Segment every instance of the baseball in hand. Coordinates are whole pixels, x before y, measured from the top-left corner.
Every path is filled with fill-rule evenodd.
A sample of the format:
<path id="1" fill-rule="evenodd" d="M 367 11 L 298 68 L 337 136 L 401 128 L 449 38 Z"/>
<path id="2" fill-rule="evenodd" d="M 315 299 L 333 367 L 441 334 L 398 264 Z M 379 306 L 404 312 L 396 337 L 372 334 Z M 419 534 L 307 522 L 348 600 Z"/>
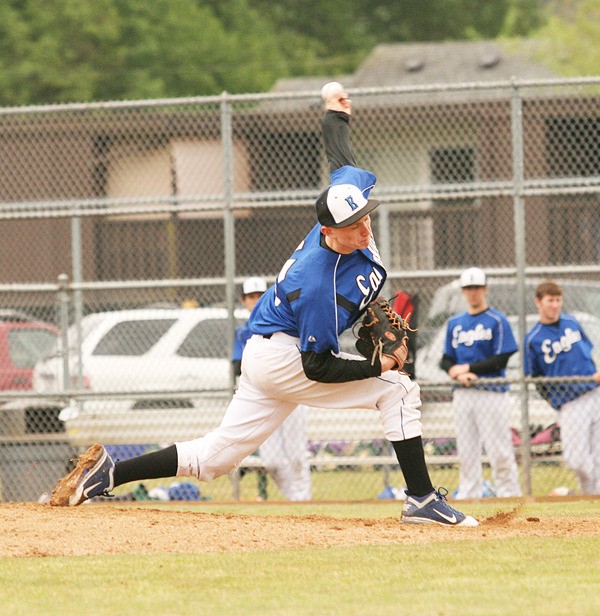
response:
<path id="1" fill-rule="evenodd" d="M 322 87 L 321 94 L 326 109 L 345 112 L 349 114 L 351 113 L 351 102 L 348 98 L 348 96 L 343 87 L 339 82 L 329 82 Z"/>
<path id="2" fill-rule="evenodd" d="M 322 87 L 321 94 L 323 101 L 335 100 L 339 100 L 342 94 L 345 94 L 343 86 L 338 82 L 332 81 L 334 82 L 329 82 Z"/>

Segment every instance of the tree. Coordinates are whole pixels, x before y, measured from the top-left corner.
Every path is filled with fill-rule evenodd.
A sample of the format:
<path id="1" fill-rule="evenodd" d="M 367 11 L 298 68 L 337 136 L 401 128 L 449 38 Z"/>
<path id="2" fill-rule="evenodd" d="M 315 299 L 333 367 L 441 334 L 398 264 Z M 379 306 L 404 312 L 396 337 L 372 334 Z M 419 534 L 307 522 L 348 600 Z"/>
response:
<path id="1" fill-rule="evenodd" d="M 173 0 L 5 0 L 0 3 L 0 105 L 14 105 L 82 101 L 174 97 L 218 94 L 224 90 L 234 93 L 269 90 L 278 78 L 291 76 L 332 75 L 353 72 L 377 43 L 488 38 L 499 36 L 523 36 L 540 24 L 543 0 L 344 0 L 277 0 Z"/>
<path id="2" fill-rule="evenodd" d="M 278 77 L 289 71 L 285 55 L 280 51 L 279 38 L 272 33 L 256 11 L 252 11 L 245 0 L 223 0 L 222 17 L 227 16 L 228 22 L 224 25 L 208 3 L 197 0 L 154 0 L 150 2 L 135 0 L 14 0 L 0 4 L 0 105 L 81 101 L 173 97 L 217 94 L 225 89 L 235 92 L 267 90 Z"/>
<path id="3" fill-rule="evenodd" d="M 249 6 L 247 0 L 225 0 L 211 3 L 204 0 L 196 0 L 199 5 L 213 4 L 212 11 L 226 33 L 226 40 L 223 51 L 223 56 L 220 66 L 216 67 L 217 79 L 220 89 L 234 93 L 269 90 L 278 77 L 288 74 L 290 69 L 286 55 L 282 50 L 279 37 L 274 34 L 270 25 L 257 10 Z"/>
<path id="4" fill-rule="evenodd" d="M 91 4 L 83 0 L 26 0 L 2 5 L 3 14 L 0 19 L 0 61 L 4 78 L 0 85 L 0 99 L 3 104 L 20 104 L 74 100 L 88 100 L 95 94 L 98 75 L 118 63 L 118 50 L 114 48 L 118 38 L 112 0 L 98 0 Z"/>
<path id="5" fill-rule="evenodd" d="M 497 38 L 501 34 L 508 36 L 522 36 L 532 28 L 539 26 L 543 19 L 542 0 L 421 0 L 345 0 L 342 4 L 337 0 L 278 0 L 275 4 L 268 0 L 248 0 L 249 4 L 258 8 L 272 22 L 274 30 L 293 40 L 289 33 L 300 34 L 318 46 L 319 64 L 312 74 L 330 74 L 353 71 L 377 43 Z M 297 53 L 296 45 L 289 46 L 289 55 Z"/>
<path id="6" fill-rule="evenodd" d="M 600 47 L 597 43 L 600 39 L 600 0 L 562 1 L 556 8 L 556 13 L 550 16 L 547 24 L 538 31 L 535 35 L 541 42 L 538 52 L 539 59 L 549 65 L 559 74 L 567 76 L 595 76 L 600 75 Z"/>

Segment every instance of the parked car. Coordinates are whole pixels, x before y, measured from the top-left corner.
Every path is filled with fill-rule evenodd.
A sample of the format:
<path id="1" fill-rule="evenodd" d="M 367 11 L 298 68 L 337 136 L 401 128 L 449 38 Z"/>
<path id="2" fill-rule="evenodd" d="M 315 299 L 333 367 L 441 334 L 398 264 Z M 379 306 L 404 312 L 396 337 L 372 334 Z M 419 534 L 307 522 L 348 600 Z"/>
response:
<path id="1" fill-rule="evenodd" d="M 0 321 L 13 322 L 31 322 L 38 321 L 38 319 L 31 315 L 22 311 L 13 309 L 0 308 Z"/>
<path id="2" fill-rule="evenodd" d="M 59 337 L 59 330 L 51 324 L 26 318 L 27 317 L 5 313 L 0 315 L 0 390 L 31 390 L 33 386 L 33 371 L 36 363 L 54 347 Z"/>
<path id="3" fill-rule="evenodd" d="M 34 372 L 34 386 L 39 398 L 30 403 L 37 407 L 46 407 L 60 419 L 60 424 L 70 442 L 76 445 L 85 445 L 94 440 L 116 444 L 169 442 L 195 434 L 202 434 L 219 423 L 230 397 L 230 352 L 227 331 L 230 326 L 227 309 L 221 308 L 149 308 L 89 314 L 81 320 L 81 352 L 73 346 L 77 329 L 72 325 L 67 336 L 70 341 L 68 387 L 78 390 L 79 373 L 83 378 L 82 387 L 98 397 L 78 398 L 69 405 L 57 406 L 58 398 L 47 395 L 63 392 L 63 372 L 64 358 L 59 343 L 51 354 L 36 365 Z M 236 310 L 235 325 L 241 324 L 248 316 L 247 310 Z"/>
<path id="4" fill-rule="evenodd" d="M 60 331 L 52 324 L 37 320 L 24 313 L 5 309 L 0 311 L 0 391 L 28 391 L 33 389 L 33 374 L 36 363 L 56 346 Z M 43 432 L 53 432 L 57 430 L 58 423 L 56 410 L 49 418 L 45 410 L 41 411 L 34 403 L 23 410 L 23 403 L 18 399 L 5 399 L 0 404 L 0 433 L 4 436 L 21 436 L 26 433 Z"/>
<path id="5" fill-rule="evenodd" d="M 230 381 L 229 370 L 231 348 L 227 345 L 228 312 L 222 308 L 162 309 L 150 308 L 90 314 L 81 320 L 81 350 L 77 350 L 72 344 L 76 337 L 76 329 L 73 325 L 68 332 L 71 345 L 69 352 L 69 387 L 76 388 L 79 375 L 79 359 L 85 388 L 98 392 L 184 391 L 189 390 L 207 391 L 227 389 Z M 62 372 L 64 361 L 59 347 L 53 356 L 38 363 L 34 372 L 34 387 L 39 394 L 60 392 L 63 380 Z M 236 311 L 236 326 L 248 317 L 246 311 Z M 140 404 L 140 401 L 132 400 L 132 404 Z"/>
<path id="6" fill-rule="evenodd" d="M 97 397 L 76 398 L 70 405 L 62 408 L 59 415 L 70 443 L 76 446 L 86 446 L 95 441 L 117 445 L 150 444 L 173 442 L 204 434 L 219 424 L 229 401 L 230 350 L 226 345 L 228 321 L 226 309 L 172 309 L 133 310 L 90 315 L 82 320 L 82 373 L 90 394 L 98 393 Z M 383 438 L 383 430 L 377 412 L 361 410 L 337 410 L 311 409 L 309 415 L 309 433 L 312 439 L 320 442 L 343 438 L 359 441 Z M 36 389 L 42 395 L 60 391 L 63 359 L 60 354 L 39 363 L 35 372 Z M 73 348 L 70 363 L 71 383 L 76 384 L 78 368 Z M 353 336 L 347 335 L 343 342 L 344 350 L 355 353 Z M 240 311 L 234 316 L 241 321 L 247 319 L 247 312 Z"/>

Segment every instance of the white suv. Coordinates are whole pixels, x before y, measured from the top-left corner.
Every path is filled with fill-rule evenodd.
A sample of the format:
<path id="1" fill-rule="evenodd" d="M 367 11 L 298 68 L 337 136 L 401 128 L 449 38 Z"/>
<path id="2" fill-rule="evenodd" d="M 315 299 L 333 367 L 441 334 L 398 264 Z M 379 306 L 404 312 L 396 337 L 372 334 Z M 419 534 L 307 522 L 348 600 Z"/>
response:
<path id="1" fill-rule="evenodd" d="M 98 392 L 141 392 L 155 390 L 211 390 L 226 389 L 229 385 L 229 369 L 231 350 L 227 344 L 228 312 L 220 308 L 199 308 L 195 309 L 142 309 L 91 314 L 83 318 L 81 326 L 82 334 L 81 352 L 82 370 L 85 387 Z M 62 358 L 54 357 L 37 365 L 34 372 L 34 388 L 40 393 L 58 392 L 62 381 Z M 71 383 L 76 380 L 78 352 L 74 349 L 70 349 Z M 237 324 L 247 317 L 247 311 L 236 312 Z M 71 326 L 69 333 L 71 345 L 76 332 Z"/>
<path id="2" fill-rule="evenodd" d="M 177 411 L 186 410 L 186 422 L 195 417 L 192 409 L 211 409 L 201 417 L 212 426 L 218 424 L 230 394 L 230 365 L 231 349 L 228 345 L 230 322 L 225 308 L 197 308 L 193 309 L 139 309 L 92 314 L 84 317 L 81 324 L 82 340 L 80 354 L 74 348 L 69 351 L 70 388 L 76 388 L 79 369 L 77 357 L 81 357 L 83 384 L 95 397 L 63 410 L 60 416 L 65 422 L 67 431 L 72 436 L 80 430 L 79 422 L 87 418 L 101 423 L 105 420 L 110 423 L 118 416 L 125 426 L 126 418 L 136 418 L 123 435 L 124 439 L 161 417 L 164 424 L 164 412 L 173 413 L 172 419 L 177 424 Z M 54 356 L 38 363 L 33 376 L 34 388 L 40 395 L 61 392 L 63 380 L 63 360 L 59 348 Z M 235 313 L 235 326 L 240 324 L 249 316 L 247 311 L 238 309 Z M 69 333 L 71 345 L 75 336 L 75 329 L 71 326 Z"/>

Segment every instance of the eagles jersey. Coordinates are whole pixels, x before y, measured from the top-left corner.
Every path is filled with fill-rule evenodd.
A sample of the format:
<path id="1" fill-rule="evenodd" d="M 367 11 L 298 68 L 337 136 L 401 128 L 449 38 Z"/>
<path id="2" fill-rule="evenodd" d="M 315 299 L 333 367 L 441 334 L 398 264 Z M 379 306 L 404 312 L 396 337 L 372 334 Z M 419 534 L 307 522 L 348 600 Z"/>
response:
<path id="1" fill-rule="evenodd" d="M 573 376 L 590 376 L 596 373 L 596 369 L 592 356 L 593 345 L 577 320 L 569 314 L 561 313 L 559 321 L 552 324 L 537 323 L 528 333 L 525 338 L 524 359 L 525 373 L 533 377 L 540 376 L 556 377 Z M 597 387 L 596 383 L 557 383 L 543 386 L 543 390 L 548 401 L 555 409 Z"/>
<path id="2" fill-rule="evenodd" d="M 282 268 L 275 282 L 260 299 L 250 316 L 249 327 L 252 333 L 265 335 L 280 331 L 300 339 L 300 351 L 329 352 L 339 353 L 339 335 L 354 324 L 364 312 L 368 304 L 377 297 L 386 280 L 386 274 L 373 238 L 368 248 L 345 255 L 334 252 L 321 243 L 321 225 L 317 223 Z"/>
<path id="3" fill-rule="evenodd" d="M 484 311 L 474 315 L 464 312 L 450 318 L 447 325 L 444 354 L 453 359 L 456 364 L 473 364 L 497 355 L 508 353 L 513 353 L 519 349 L 509 323 L 504 314 L 492 308 L 488 308 Z M 504 368 L 493 373 L 482 375 L 481 378 L 505 377 L 506 372 Z M 498 391 L 504 391 L 508 390 L 508 385 L 489 385 L 483 388 Z"/>

